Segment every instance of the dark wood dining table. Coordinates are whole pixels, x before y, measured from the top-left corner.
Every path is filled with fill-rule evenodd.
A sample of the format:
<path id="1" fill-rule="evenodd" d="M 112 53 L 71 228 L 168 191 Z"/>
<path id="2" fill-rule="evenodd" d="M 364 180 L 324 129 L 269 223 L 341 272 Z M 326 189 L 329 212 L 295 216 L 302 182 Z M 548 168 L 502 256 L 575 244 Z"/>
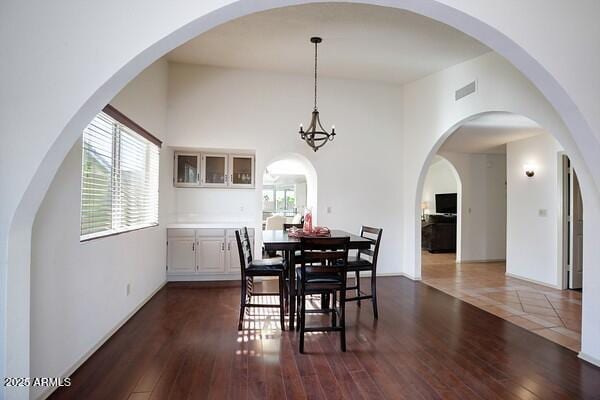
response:
<path id="1" fill-rule="evenodd" d="M 295 252 L 300 250 L 300 239 L 298 238 L 289 236 L 287 230 L 266 230 L 262 232 L 264 249 L 269 252 L 281 251 L 285 253 L 285 257 L 288 263 L 290 288 L 289 295 L 289 329 L 294 330 L 295 310 L 295 298 L 296 294 L 295 281 L 295 268 L 296 264 L 295 257 Z M 372 243 L 369 239 L 341 230 L 331 229 L 329 237 L 335 238 L 350 237 L 350 242 L 349 249 L 369 249 Z"/>

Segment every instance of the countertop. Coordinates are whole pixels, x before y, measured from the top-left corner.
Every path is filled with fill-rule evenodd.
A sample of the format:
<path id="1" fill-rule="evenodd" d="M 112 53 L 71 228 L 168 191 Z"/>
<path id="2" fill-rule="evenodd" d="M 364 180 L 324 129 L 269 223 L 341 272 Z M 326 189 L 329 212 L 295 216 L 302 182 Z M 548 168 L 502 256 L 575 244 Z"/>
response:
<path id="1" fill-rule="evenodd" d="M 167 224 L 167 229 L 201 229 L 205 228 L 228 229 L 232 229 L 241 228 L 246 226 L 253 229 L 255 224 L 249 221 L 241 221 L 239 222 L 181 222 L 171 223 Z"/>

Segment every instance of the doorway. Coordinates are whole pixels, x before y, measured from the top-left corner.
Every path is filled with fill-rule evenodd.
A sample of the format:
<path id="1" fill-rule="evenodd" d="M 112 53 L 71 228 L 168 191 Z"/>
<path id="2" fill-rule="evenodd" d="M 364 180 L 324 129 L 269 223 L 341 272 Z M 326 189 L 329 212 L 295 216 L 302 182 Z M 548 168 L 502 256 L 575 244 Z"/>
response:
<path id="1" fill-rule="evenodd" d="M 313 216 L 316 212 L 316 173 L 310 162 L 297 155 L 289 154 L 284 157 L 277 159 L 266 166 L 262 179 L 262 194 L 261 198 L 262 206 L 262 223 L 263 229 L 277 230 L 282 229 L 284 224 L 300 224 L 305 208 L 313 209 Z"/>
<path id="2" fill-rule="evenodd" d="M 583 202 L 578 177 L 572 165 L 571 161 L 567 155 L 562 155 L 563 193 L 563 285 L 565 289 L 581 290 L 583 283 Z"/>

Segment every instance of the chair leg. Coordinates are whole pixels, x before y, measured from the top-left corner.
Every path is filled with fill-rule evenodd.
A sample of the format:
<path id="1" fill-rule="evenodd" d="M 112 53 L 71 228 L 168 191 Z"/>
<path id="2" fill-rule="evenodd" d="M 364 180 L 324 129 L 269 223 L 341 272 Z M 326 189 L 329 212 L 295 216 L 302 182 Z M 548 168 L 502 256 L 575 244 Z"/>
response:
<path id="1" fill-rule="evenodd" d="M 375 319 L 378 319 L 378 312 L 377 299 L 376 280 L 376 276 L 375 271 L 372 271 L 371 280 L 371 292 L 372 296 L 373 314 Z"/>
<path id="2" fill-rule="evenodd" d="M 242 282 L 241 288 L 240 303 L 240 312 L 239 317 L 238 330 L 242 330 L 243 320 L 245 309 L 246 300 L 246 296 L 247 282 Z"/>
<path id="3" fill-rule="evenodd" d="M 300 331 L 301 321 L 301 315 L 302 309 L 301 310 L 302 303 L 301 305 L 302 300 L 302 296 L 298 293 L 297 292 L 295 302 L 296 300 L 296 325 L 295 327 L 296 331 Z"/>
<path id="4" fill-rule="evenodd" d="M 283 272 L 279 275 L 279 298 L 280 318 L 281 330 L 285 332 L 285 325 L 284 321 L 285 313 L 285 297 L 284 293 L 285 279 Z"/>
<path id="5" fill-rule="evenodd" d="M 341 290 L 340 293 L 340 325 L 341 329 L 340 334 L 341 350 L 342 352 L 346 352 L 346 338 L 345 315 L 345 308 L 346 300 L 345 302 L 346 295 L 345 290 Z"/>
<path id="6" fill-rule="evenodd" d="M 335 328 L 337 325 L 336 307 L 336 291 L 333 291 L 331 298 L 332 298 L 332 302 L 331 309 L 334 311 L 330 314 L 332 314 L 332 320 L 331 322 L 333 327 Z"/>
<path id="7" fill-rule="evenodd" d="M 300 319 L 300 338 L 299 351 L 300 353 L 304 353 L 304 341 L 305 321 L 305 317 L 306 313 L 305 310 L 306 304 L 304 292 L 301 297 L 301 302 L 302 302 L 301 306 Z"/>
<path id="8" fill-rule="evenodd" d="M 356 295 L 357 297 L 361 296 L 360 285 L 360 271 L 355 271 L 356 287 Z M 360 298 L 357 302 L 359 308 L 361 305 L 361 303 Z"/>

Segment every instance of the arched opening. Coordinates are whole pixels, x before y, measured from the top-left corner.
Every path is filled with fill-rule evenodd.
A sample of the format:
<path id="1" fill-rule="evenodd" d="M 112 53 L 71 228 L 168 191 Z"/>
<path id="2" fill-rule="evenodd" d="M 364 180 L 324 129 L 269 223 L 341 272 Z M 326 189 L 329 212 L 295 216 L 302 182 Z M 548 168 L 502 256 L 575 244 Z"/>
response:
<path id="1" fill-rule="evenodd" d="M 436 155 L 429 167 L 424 183 L 421 201 L 422 217 L 422 247 L 431 253 L 447 253 L 459 263 L 461 259 L 461 220 L 462 212 L 461 208 L 462 186 L 460 176 L 452 162 L 440 155 Z"/>
<path id="2" fill-rule="evenodd" d="M 57 117 L 56 126 L 60 128 L 47 141 L 47 150 L 34 155 L 43 161 L 33 164 L 25 180 L 27 189 L 13 193 L 8 204 L 16 204 L 6 217 L 10 224 L 6 237 L 8 241 L 6 263 L 8 274 L 5 283 L 7 289 L 7 345 L 3 347 L 8 354 L 7 372 L 15 376 L 27 376 L 27 362 L 21 362 L 19 355 L 27 354 L 28 328 L 26 320 L 29 291 L 28 275 L 30 232 L 34 216 L 49 184 L 64 157 L 82 130 L 96 113 L 105 104 L 130 80 L 164 53 L 200 33 L 225 21 L 275 5 L 274 3 L 266 5 L 240 1 L 210 13 L 204 9 L 197 11 L 197 18 L 190 23 L 183 24 L 175 30 L 170 26 L 167 31 L 154 37 L 145 50 L 140 50 L 144 45 L 128 55 L 131 61 L 124 66 L 115 64 L 105 68 L 107 78 L 87 88 L 88 92 L 75 97 L 85 100 L 63 110 L 62 117 Z M 518 45 L 506 34 L 495 29 L 483 19 L 464 13 L 460 10 L 433 1 L 417 5 L 413 2 L 389 2 L 377 1 L 372 4 L 404 7 L 442 21 L 486 42 L 491 47 L 499 51 L 536 84 L 549 99 L 572 130 L 573 136 L 578 143 L 584 157 L 573 156 L 585 171 L 587 166 L 593 174 L 600 169 L 592 167 L 598 163 L 594 158 L 597 148 L 593 133 L 569 96 L 553 76 L 537 60 Z M 596 200 L 597 193 L 593 180 L 598 176 L 592 175 L 582 179 L 582 184 Z M 300 2 L 277 2 L 277 7 Z M 162 38 L 155 42 L 156 37 Z"/>
<path id="3" fill-rule="evenodd" d="M 262 223 L 264 229 L 281 229 L 284 223 L 291 224 L 301 223 L 301 219 L 306 208 L 310 209 L 313 213 L 313 217 L 316 225 L 318 207 L 317 202 L 317 173 L 311 162 L 305 157 L 296 153 L 287 153 L 277 157 L 267 165 L 262 176 Z"/>
<path id="4" fill-rule="evenodd" d="M 461 226 L 461 256 L 430 254 L 448 250 L 448 221 L 429 221 L 423 225 L 422 278 L 423 282 L 576 351 L 580 351 L 581 313 L 581 293 L 577 291 L 561 291 L 565 288 L 581 288 L 583 269 L 583 205 L 576 174 L 563 148 L 547 130 L 527 117 L 507 112 L 487 112 L 469 118 L 458 125 L 436 149 L 430 165 L 424 167 L 426 172 L 421 199 L 430 204 L 432 191 L 447 191 L 455 186 L 452 169 L 459 175 L 462 189 Z M 432 231 L 442 237 L 431 238 Z"/>

